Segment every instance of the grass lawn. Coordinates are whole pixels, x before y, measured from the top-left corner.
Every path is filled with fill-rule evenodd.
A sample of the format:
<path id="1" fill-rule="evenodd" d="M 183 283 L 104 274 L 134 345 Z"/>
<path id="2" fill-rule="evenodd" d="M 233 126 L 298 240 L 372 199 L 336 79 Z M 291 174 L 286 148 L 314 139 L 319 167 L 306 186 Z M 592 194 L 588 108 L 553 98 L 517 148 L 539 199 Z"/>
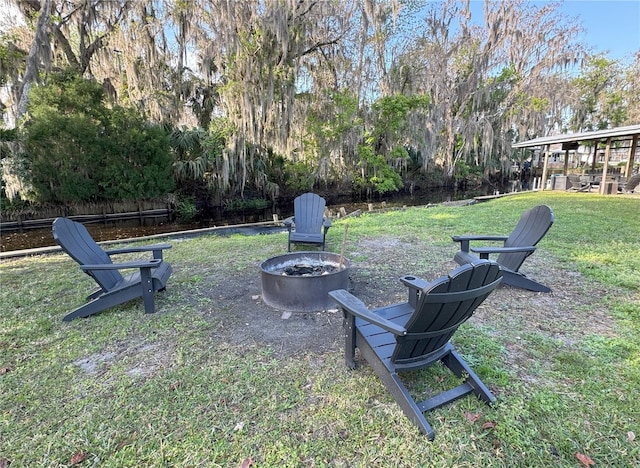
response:
<path id="1" fill-rule="evenodd" d="M 501 286 L 453 338 L 457 348 L 499 399 L 491 408 L 471 396 L 425 415 L 437 434 L 431 443 L 406 418 L 365 361 L 353 372 L 344 366 L 338 313 L 282 319 L 260 301 L 258 265 L 263 259 L 286 252 L 286 234 L 175 239 L 165 258 L 175 268 L 166 292 L 156 295 L 157 314 L 144 315 L 141 299 L 85 319 L 62 323 L 62 316 L 81 304 L 94 285 L 64 253 L 1 261 L 0 266 L 0 468 L 59 466 L 293 467 L 486 466 L 577 467 L 586 465 L 624 467 L 640 465 L 640 197 L 545 192 L 518 194 L 470 206 L 417 207 L 336 220 L 328 235 L 327 250 L 341 252 L 345 222 L 349 224 L 345 255 L 353 263 L 352 290 L 370 306 L 380 306 L 405 297 L 397 276 L 410 273 L 430 279 L 450 271 L 456 247 L 449 236 L 468 233 L 508 234 L 524 210 L 541 203 L 553 207 L 557 221 L 522 270 L 554 289 L 546 295 Z M 412 390 L 421 395 L 452 383 L 436 367 L 406 376 Z M 271 314 L 287 333 L 280 341 L 274 332 L 254 326 L 259 314 Z M 302 338 L 294 340 L 299 325 Z"/>

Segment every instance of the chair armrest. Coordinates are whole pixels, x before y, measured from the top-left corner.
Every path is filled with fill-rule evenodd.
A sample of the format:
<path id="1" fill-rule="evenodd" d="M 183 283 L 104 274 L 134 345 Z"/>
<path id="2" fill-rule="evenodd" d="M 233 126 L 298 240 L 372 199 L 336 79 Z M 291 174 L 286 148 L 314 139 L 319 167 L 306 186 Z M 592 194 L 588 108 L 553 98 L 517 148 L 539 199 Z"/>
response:
<path id="1" fill-rule="evenodd" d="M 504 241 L 508 239 L 508 236 L 500 235 L 457 235 L 452 237 L 453 242 L 470 241 L 483 240 L 486 241 Z"/>
<path id="2" fill-rule="evenodd" d="M 471 251 L 478 254 L 506 253 L 529 252 L 534 252 L 537 248 L 534 246 L 520 246 L 516 247 L 475 247 L 471 248 Z"/>
<path id="3" fill-rule="evenodd" d="M 341 290 L 335 290 L 328 293 L 342 308 L 345 312 L 378 326 L 396 335 L 401 336 L 406 335 L 407 331 L 405 328 L 370 311 L 362 301 L 342 288 Z"/>
<path id="4" fill-rule="evenodd" d="M 148 252 L 153 252 L 153 258 L 161 260 L 163 259 L 163 252 L 164 250 L 172 248 L 172 245 L 167 243 L 161 243 L 163 244 L 158 244 L 142 246 L 134 246 L 126 247 L 118 249 L 114 249 L 105 251 L 109 256 L 119 254 L 133 253 Z"/>
<path id="5" fill-rule="evenodd" d="M 420 292 L 430 283 L 423 279 L 412 276 L 407 275 L 400 278 L 400 280 L 408 289 L 408 303 L 415 308 L 416 307 Z"/>
<path id="6" fill-rule="evenodd" d="M 417 289 L 421 290 L 425 288 L 429 283 L 429 282 L 423 279 L 410 276 L 404 276 L 399 279 L 404 285 L 411 289 Z"/>
<path id="7" fill-rule="evenodd" d="M 505 242 L 508 238 L 508 236 L 498 235 L 457 235 L 452 237 L 453 242 L 460 242 L 460 249 L 464 252 L 469 252 L 469 247 L 470 241 L 500 241 Z"/>
<path id="8" fill-rule="evenodd" d="M 323 218 L 323 225 L 322 223 L 323 229 L 323 235 L 327 236 L 326 235 L 327 232 L 332 225 L 332 223 L 330 219 L 328 218 Z"/>
<path id="9" fill-rule="evenodd" d="M 123 269 L 146 268 L 157 268 L 162 263 L 162 259 L 153 259 L 149 260 L 139 261 L 134 261 L 122 263 L 110 264 L 100 264 L 92 265 L 90 264 L 80 265 L 80 267 L 83 271 L 98 270 L 116 270 Z"/>
<path id="10" fill-rule="evenodd" d="M 129 253 L 144 252 L 163 250 L 166 250 L 172 248 L 172 244 L 166 243 L 158 244 L 143 246 L 134 246 L 116 249 L 108 250 L 104 250 L 108 255 Z"/>
<path id="11" fill-rule="evenodd" d="M 473 240 L 494 241 L 500 241 L 505 242 L 510 236 L 487 236 L 480 234 L 471 234 L 464 236 L 451 236 L 451 240 L 454 242 L 468 242 Z"/>

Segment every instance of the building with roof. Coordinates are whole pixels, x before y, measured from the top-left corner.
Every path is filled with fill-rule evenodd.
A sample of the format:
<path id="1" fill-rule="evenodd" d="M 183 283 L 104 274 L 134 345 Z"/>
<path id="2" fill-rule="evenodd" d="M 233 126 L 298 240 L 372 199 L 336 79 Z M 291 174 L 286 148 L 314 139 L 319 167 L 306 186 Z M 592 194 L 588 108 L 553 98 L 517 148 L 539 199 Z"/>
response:
<path id="1" fill-rule="evenodd" d="M 539 149 L 538 155 L 543 161 L 542 180 L 541 189 L 549 187 L 548 176 L 552 167 L 561 165 L 561 175 L 566 178 L 570 168 L 585 171 L 589 171 L 594 174 L 598 165 L 602 164 L 601 175 L 594 177 L 594 181 L 598 183 L 600 194 L 617 193 L 618 189 L 618 183 L 632 176 L 634 172 L 635 161 L 640 133 L 640 124 L 604 130 L 547 136 L 513 144 L 512 148 L 524 148 Z M 618 167 L 614 167 L 614 161 Z"/>

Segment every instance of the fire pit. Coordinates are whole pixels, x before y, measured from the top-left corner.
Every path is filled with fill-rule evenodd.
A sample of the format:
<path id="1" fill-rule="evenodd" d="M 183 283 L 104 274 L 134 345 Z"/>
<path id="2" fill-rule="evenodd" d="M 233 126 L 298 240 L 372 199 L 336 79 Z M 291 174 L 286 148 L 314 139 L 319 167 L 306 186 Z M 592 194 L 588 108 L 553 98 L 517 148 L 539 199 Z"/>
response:
<path id="1" fill-rule="evenodd" d="M 323 251 L 305 252 L 291 253 L 270 258 L 261 263 L 262 296 L 265 303 L 274 308 L 294 312 L 308 312 L 328 309 L 337 306 L 329 296 L 328 292 L 337 289 L 347 289 L 350 264 L 346 259 L 337 254 Z"/>

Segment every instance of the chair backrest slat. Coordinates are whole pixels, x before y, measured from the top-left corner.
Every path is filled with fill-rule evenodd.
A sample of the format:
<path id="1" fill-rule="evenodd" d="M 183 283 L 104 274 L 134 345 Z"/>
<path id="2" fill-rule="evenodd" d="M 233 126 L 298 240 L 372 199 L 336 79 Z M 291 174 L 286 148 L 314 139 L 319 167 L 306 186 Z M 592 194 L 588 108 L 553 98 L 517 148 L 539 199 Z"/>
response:
<path id="1" fill-rule="evenodd" d="M 95 241 L 83 225 L 66 218 L 56 218 L 53 223 L 52 229 L 54 239 L 63 250 L 80 265 L 97 265 L 112 264 L 110 257 Z M 103 290 L 108 291 L 117 283 L 122 280 L 122 275 L 116 270 L 93 270 L 87 272 L 99 285 Z"/>
<path id="2" fill-rule="evenodd" d="M 447 344 L 460 325 L 470 318 L 476 309 L 501 282 L 502 276 L 499 265 L 494 261 L 482 260 L 476 263 L 464 265 L 455 270 L 448 276 L 444 276 L 431 283 L 421 292 L 414 313 L 405 326 L 407 334 L 399 338 L 392 359 L 395 363 L 410 362 L 435 352 Z"/>

